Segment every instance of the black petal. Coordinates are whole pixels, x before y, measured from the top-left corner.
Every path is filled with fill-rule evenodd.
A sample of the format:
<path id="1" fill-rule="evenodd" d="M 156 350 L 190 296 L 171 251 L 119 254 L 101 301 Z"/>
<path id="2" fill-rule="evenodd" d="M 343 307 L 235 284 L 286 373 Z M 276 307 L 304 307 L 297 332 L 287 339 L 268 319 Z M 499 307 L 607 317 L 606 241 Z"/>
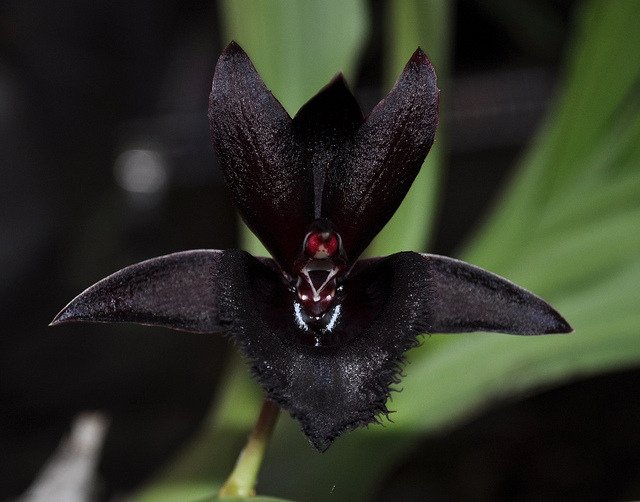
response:
<path id="1" fill-rule="evenodd" d="M 327 169 L 347 138 L 351 137 L 364 120 L 361 110 L 355 98 L 348 88 L 342 74 L 338 74 L 331 82 L 301 108 L 293 120 L 295 134 L 301 148 L 299 161 L 312 167 L 314 180 L 315 219 L 320 217 L 323 188 Z"/>
<path id="2" fill-rule="evenodd" d="M 222 261 L 221 287 L 226 291 L 220 302 L 220 316 L 251 365 L 252 370 L 269 397 L 299 421 L 302 431 L 317 449 L 324 450 L 343 432 L 375 422 L 388 413 L 386 405 L 393 384 L 398 382 L 405 351 L 419 343 L 417 339 L 422 333 L 488 330 L 521 334 L 535 334 L 571 331 L 570 327 L 558 313 L 541 299 L 504 279 L 471 265 L 447 258 L 408 252 L 358 262 L 337 296 L 336 302 L 321 319 L 308 318 L 298 306 L 296 295 L 281 281 L 275 265 L 266 261 L 261 262 L 241 251 L 227 251 Z"/>
<path id="3" fill-rule="evenodd" d="M 440 256 L 424 254 L 415 266 L 413 283 L 414 293 L 424 297 L 425 322 L 429 333 L 452 333 L 488 331 L 524 335 L 534 335 L 571 332 L 572 328 L 562 316 L 546 302 L 532 293 L 505 279 L 483 269 L 455 259 Z"/>
<path id="4" fill-rule="evenodd" d="M 359 268 L 344 286 L 339 300 L 320 321 L 305 318 L 303 309 L 296 308 L 296 295 L 279 281 L 278 273 L 243 251 L 227 251 L 223 260 L 225 294 L 220 306 L 221 317 L 252 366 L 252 370 L 269 397 L 299 421 L 302 431 L 317 449 L 324 450 L 343 432 L 378 421 L 380 417 L 387 414 L 386 403 L 393 383 L 397 383 L 404 352 L 417 344 L 416 338 L 423 330 L 418 302 L 414 295 L 406 296 L 405 278 L 410 274 L 410 264 L 396 255 Z M 322 339 L 323 346 L 313 346 L 315 337 Z"/>
<path id="5" fill-rule="evenodd" d="M 91 322 L 132 322 L 194 332 L 216 332 L 222 330 L 218 316 L 218 290 L 216 283 L 222 251 L 212 250 L 198 250 L 181 252 L 151 259 L 122 269 L 92 286 L 71 301 L 55 318 L 51 325 L 82 321 Z"/>
<path id="6" fill-rule="evenodd" d="M 289 271 L 300 247 L 308 226 L 313 220 L 313 175 L 311 166 L 297 161 L 298 149 L 294 136 L 292 120 L 282 106 L 267 88 L 246 54 L 236 43 L 232 42 L 221 55 L 216 66 L 210 100 L 209 114 L 212 140 L 226 181 L 244 220 L 283 267 Z"/>
<path id="7" fill-rule="evenodd" d="M 423 51 L 418 48 L 387 97 L 380 102 L 366 119 L 353 138 L 348 140 L 328 171 L 324 189 L 322 216 L 332 220 L 340 233 L 349 259 L 355 260 L 387 222 L 402 201 L 417 174 L 433 142 L 438 122 L 438 94 L 435 71 Z"/>

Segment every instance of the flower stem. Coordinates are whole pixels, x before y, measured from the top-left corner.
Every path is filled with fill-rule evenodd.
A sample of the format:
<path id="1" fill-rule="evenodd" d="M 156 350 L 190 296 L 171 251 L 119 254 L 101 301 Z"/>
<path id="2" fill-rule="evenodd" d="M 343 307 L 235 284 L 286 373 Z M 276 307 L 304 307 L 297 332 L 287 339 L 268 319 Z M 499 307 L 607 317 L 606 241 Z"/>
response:
<path id="1" fill-rule="evenodd" d="M 274 403 L 265 399 L 260 414 L 253 431 L 244 449 L 239 456 L 233 471 L 220 490 L 219 497 L 232 496 L 255 496 L 255 484 L 265 451 L 268 444 L 277 420 L 280 408 Z"/>

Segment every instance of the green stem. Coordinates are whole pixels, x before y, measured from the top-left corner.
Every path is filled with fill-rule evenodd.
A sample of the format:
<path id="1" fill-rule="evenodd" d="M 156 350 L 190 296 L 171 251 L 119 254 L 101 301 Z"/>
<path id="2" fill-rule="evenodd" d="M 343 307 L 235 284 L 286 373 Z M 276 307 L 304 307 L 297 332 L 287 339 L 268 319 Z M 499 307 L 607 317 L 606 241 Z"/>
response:
<path id="1" fill-rule="evenodd" d="M 220 490 L 219 497 L 234 496 L 242 496 L 246 497 L 255 495 L 255 484 L 265 451 L 268 444 L 277 420 L 280 408 L 274 403 L 265 399 L 260 414 L 253 431 L 244 449 L 241 453 L 232 472 Z"/>

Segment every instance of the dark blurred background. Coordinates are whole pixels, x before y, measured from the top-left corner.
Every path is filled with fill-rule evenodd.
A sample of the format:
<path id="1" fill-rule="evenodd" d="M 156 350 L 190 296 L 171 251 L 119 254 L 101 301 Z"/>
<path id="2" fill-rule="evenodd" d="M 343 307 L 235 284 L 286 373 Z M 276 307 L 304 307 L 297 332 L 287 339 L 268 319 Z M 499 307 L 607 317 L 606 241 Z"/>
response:
<path id="1" fill-rule="evenodd" d="M 228 347 L 225 338 L 172 332 L 157 328 L 81 325 L 52 329 L 46 326 L 67 301 L 95 281 L 127 265 L 161 254 L 192 248 L 227 248 L 236 245 L 236 215 L 216 166 L 209 140 L 206 106 L 215 62 L 223 46 L 215 3 L 210 0 L 112 2 L 75 0 L 55 2 L 5 0 L 0 6 L 0 140 L 2 179 L 0 186 L 2 336 L 0 340 L 0 499 L 16 497 L 27 487 L 81 410 L 105 410 L 111 422 L 100 466 L 103 499 L 126 492 L 145 481 L 196 429 L 211 401 Z M 517 402 L 502 403 L 458 430 L 426 440 L 388 481 L 380 499 L 412 499 L 419 493 L 433 500 L 592 500 L 629 499 L 640 496 L 640 436 L 637 432 L 640 403 L 627 397 L 638 389 L 639 372 L 629 371 L 585 380 Z M 429 251 L 453 255 L 478 222 L 530 138 L 551 100 L 569 30 L 573 1 L 542 2 L 547 16 L 544 38 L 508 30 L 482 2 L 458 0 L 455 10 L 455 43 L 443 121 L 449 149 L 435 240 Z M 354 89 L 367 112 L 382 94 L 381 0 L 372 0 L 373 29 Z"/>

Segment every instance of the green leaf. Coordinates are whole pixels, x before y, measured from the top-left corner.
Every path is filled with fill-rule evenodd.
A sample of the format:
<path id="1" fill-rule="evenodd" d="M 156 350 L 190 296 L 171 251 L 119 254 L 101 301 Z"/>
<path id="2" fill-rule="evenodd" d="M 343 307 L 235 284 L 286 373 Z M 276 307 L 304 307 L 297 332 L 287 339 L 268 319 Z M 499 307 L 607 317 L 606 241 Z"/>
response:
<path id="1" fill-rule="evenodd" d="M 635 24 L 640 17 L 640 3 L 593 1 L 581 12 L 576 37 L 568 53 L 570 58 L 564 86 L 553 114 L 520 166 L 508 192 L 463 258 L 503 275 L 549 299 L 575 327 L 575 334 L 528 338 L 491 334 L 437 335 L 427 340 L 424 347 L 413 352 L 403 392 L 393 399 L 398 411 L 395 427 L 426 431 L 449 427 L 490 405 L 492 400 L 529 393 L 537 389 L 602 372 L 640 365 L 640 304 L 638 298 L 640 279 L 640 35 Z"/>
<path id="2" fill-rule="evenodd" d="M 640 63 L 640 32 L 634 27 L 640 6 L 635 2 L 599 2 L 586 3 L 577 27 L 578 31 L 568 51 L 570 58 L 566 67 L 566 82 L 555 109 L 543 132 L 532 145 L 504 198 L 495 209 L 487 224 L 465 255 L 480 265 L 496 269 L 510 265 L 514 255 L 525 245 L 539 239 L 536 230 L 544 218 L 553 218 L 588 205 L 588 199 L 618 180 L 617 175 L 627 172 L 637 172 L 640 147 L 637 140 L 640 127 L 638 123 Z M 581 203 L 566 204 L 569 198 L 584 197 Z"/>
<path id="3" fill-rule="evenodd" d="M 213 497 L 202 500 L 202 502 L 212 502 L 216 501 L 227 502 L 283 502 L 291 502 L 287 500 L 279 498 L 261 496 L 249 497 L 221 497 L 215 496 Z"/>
<path id="4" fill-rule="evenodd" d="M 177 483 L 168 483 L 165 485 L 159 485 L 153 490 L 147 492 L 146 497 L 139 499 L 151 502 L 172 502 L 176 501 L 185 502 L 214 502 L 218 501 L 223 502 L 291 502 L 285 499 L 270 497 L 259 496 L 253 497 L 225 497 L 221 498 L 216 495 L 212 495 L 211 485 L 205 483 L 201 485 L 194 483 L 187 483 L 183 484 Z"/>

